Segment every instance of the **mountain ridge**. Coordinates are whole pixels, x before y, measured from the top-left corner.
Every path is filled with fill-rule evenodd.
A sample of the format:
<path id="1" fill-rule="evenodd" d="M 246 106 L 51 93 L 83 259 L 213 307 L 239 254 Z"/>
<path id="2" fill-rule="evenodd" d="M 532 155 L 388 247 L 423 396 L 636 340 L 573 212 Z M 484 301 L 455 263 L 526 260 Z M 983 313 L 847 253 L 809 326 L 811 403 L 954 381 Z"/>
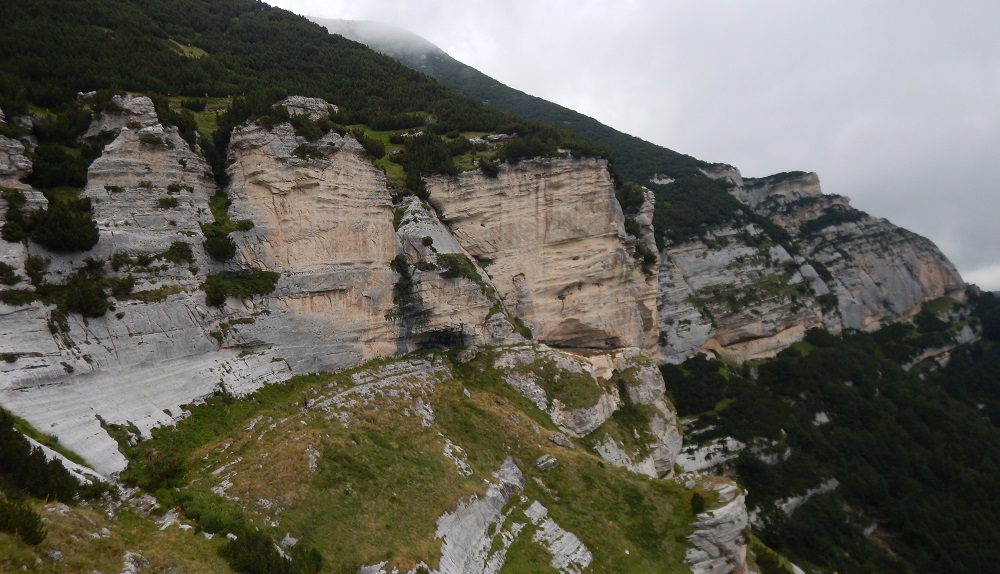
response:
<path id="1" fill-rule="evenodd" d="M 113 15 L 143 23 L 112 32 L 150 58 L 144 69 L 222 67 L 260 90 L 214 84 L 226 97 L 185 88 L 182 96 L 127 94 L 117 82 L 128 61 L 111 59 L 78 90 L 11 47 L 44 22 L 58 22 L 64 48 L 89 35 L 45 10 L 13 6 L 0 80 L 0 148 L 6 152 L 0 302 L 0 403 L 71 447 L 112 479 L 109 498 L 17 502 L 50 531 L 37 542 L 0 527 L 0 565 L 6 569 L 91 571 L 154 570 L 289 572 L 565 571 L 792 572 L 787 555 L 809 571 L 989 571 L 994 555 L 1000 408 L 991 376 L 1000 324 L 1000 303 L 965 286 L 934 245 L 821 192 L 816 175 L 800 172 L 746 180 L 731 166 L 691 163 L 679 174 L 661 166 L 643 188 L 616 171 L 598 146 L 471 102 L 349 41 L 257 2 L 174 3 L 109 0 L 78 16 L 86 28 Z M 342 54 L 356 69 L 306 79 L 313 62 L 295 61 L 312 47 L 319 63 Z M 379 82 L 364 82 L 366 69 L 400 97 L 378 99 Z M 244 76 L 243 50 L 267 63 Z M 5 474 L 0 501 L 19 496 Z"/>

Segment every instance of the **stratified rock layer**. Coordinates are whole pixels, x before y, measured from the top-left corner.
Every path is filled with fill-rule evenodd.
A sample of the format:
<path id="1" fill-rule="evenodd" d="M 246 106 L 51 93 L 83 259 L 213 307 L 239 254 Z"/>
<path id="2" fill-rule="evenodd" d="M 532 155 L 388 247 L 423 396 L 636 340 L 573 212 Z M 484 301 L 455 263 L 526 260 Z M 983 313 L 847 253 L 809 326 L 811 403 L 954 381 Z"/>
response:
<path id="1" fill-rule="evenodd" d="M 392 206 L 382 172 L 376 169 L 356 141 L 331 133 L 311 146 L 313 153 L 303 158 L 293 152 L 308 143 L 296 135 L 288 123 L 270 129 L 254 124 L 234 131 L 231 143 L 230 218 L 254 222 L 252 230 L 232 233 L 237 239 L 240 267 L 276 271 L 282 275 L 273 297 L 268 303 L 269 314 L 259 317 L 251 332 L 263 342 L 282 346 L 285 357 L 297 372 L 338 369 L 377 356 L 394 355 L 397 351 L 396 327 L 386 319 L 393 305 L 393 289 L 397 276 L 389 267 L 396 254 L 396 240 L 392 224 Z"/>
<path id="2" fill-rule="evenodd" d="M 758 180 L 744 180 L 735 168 L 720 165 L 706 174 L 731 183 L 731 193 L 758 216 L 768 218 L 789 234 L 788 245 L 779 244 L 767 231 L 752 223 L 707 230 L 704 238 L 669 247 L 661 253 L 660 282 L 664 302 L 660 309 L 662 354 L 667 362 L 679 362 L 699 351 L 711 350 L 737 360 L 768 357 L 802 338 L 809 328 L 821 327 L 837 334 L 844 329 L 874 330 L 889 322 L 913 316 L 924 302 L 944 295 L 962 299 L 964 285 L 955 268 L 929 240 L 851 208 L 846 197 L 822 194 L 816 174 L 786 174 Z"/>
<path id="3" fill-rule="evenodd" d="M 548 159 L 523 161 L 515 166 L 504 165 L 495 179 L 478 172 L 468 172 L 452 178 L 432 178 L 427 182 L 431 203 L 466 251 L 481 262 L 507 310 L 528 324 L 539 340 L 553 345 L 576 347 L 644 347 L 654 344 L 656 293 L 655 281 L 646 281 L 625 244 L 624 219 L 616 199 L 605 160 Z"/>

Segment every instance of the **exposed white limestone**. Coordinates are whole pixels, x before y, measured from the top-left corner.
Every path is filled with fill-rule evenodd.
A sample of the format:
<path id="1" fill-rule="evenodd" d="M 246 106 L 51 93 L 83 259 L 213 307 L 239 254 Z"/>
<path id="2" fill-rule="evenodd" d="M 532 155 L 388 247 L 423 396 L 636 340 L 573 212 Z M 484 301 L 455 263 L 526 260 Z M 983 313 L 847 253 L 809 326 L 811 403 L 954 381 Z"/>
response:
<path id="1" fill-rule="evenodd" d="M 26 156 L 25 145 L 20 141 L 0 135 L 0 186 L 16 188 L 27 188 L 27 186 L 19 182 L 19 179 L 31 173 L 32 163 Z"/>
<path id="2" fill-rule="evenodd" d="M 475 258 L 493 261 L 485 270 L 508 312 L 525 320 L 540 341 L 563 346 L 594 347 L 647 346 L 647 333 L 655 321 L 656 281 L 637 280 L 637 264 L 626 247 L 623 216 L 614 195 L 613 187 L 604 160 L 546 159 L 523 161 L 514 166 L 503 165 L 497 178 L 490 178 L 477 171 L 463 173 L 456 177 L 437 177 L 428 179 L 429 200 L 464 249 Z"/>
<path id="3" fill-rule="evenodd" d="M 536 500 L 524 511 L 530 522 L 538 528 L 532 537 L 533 541 L 541 543 L 552 555 L 551 566 L 561 572 L 577 574 L 586 569 L 593 560 L 592 554 L 577 536 L 565 530 L 548 516 L 548 510 Z"/>
<path id="4" fill-rule="evenodd" d="M 705 171 L 707 175 L 730 182 L 732 194 L 761 216 L 767 217 L 786 230 L 796 242 L 800 253 L 792 255 L 753 224 L 710 230 L 705 239 L 669 246 L 661 255 L 660 283 L 664 301 L 659 314 L 663 333 L 661 351 L 664 361 L 678 363 L 700 351 L 714 351 L 737 361 L 770 356 L 802 338 L 808 329 L 820 326 L 836 334 L 845 329 L 874 330 L 887 322 L 913 316 L 923 302 L 945 294 L 961 299 L 964 286 L 953 265 L 926 239 L 850 208 L 846 197 L 822 194 L 816 174 L 786 174 L 758 180 L 743 179 L 734 167 L 719 165 Z"/>
<path id="5" fill-rule="evenodd" d="M 685 560 L 691 567 L 693 574 L 745 574 L 749 571 L 746 562 L 746 542 L 743 533 L 750 521 L 745 504 L 745 495 L 735 483 L 723 480 L 717 480 L 714 485 L 721 505 L 698 514 L 693 524 L 696 531 L 687 537 L 691 544 L 686 551 Z"/>
<path id="6" fill-rule="evenodd" d="M 438 572 L 442 574 L 464 574 L 478 572 L 485 572 L 490 553 L 495 525 L 502 525 L 510 511 L 504 509 L 513 494 L 523 489 L 525 477 L 509 457 L 494 475 L 498 482 L 491 483 L 485 495 L 461 502 L 455 510 L 439 518 L 435 537 L 442 540 L 441 555 Z"/>
<path id="7" fill-rule="evenodd" d="M 284 106 L 290 115 L 305 115 L 314 121 L 325 117 L 329 117 L 331 109 L 335 114 L 338 110 L 338 107 L 319 98 L 312 98 L 300 96 L 291 96 L 279 103 Z"/>

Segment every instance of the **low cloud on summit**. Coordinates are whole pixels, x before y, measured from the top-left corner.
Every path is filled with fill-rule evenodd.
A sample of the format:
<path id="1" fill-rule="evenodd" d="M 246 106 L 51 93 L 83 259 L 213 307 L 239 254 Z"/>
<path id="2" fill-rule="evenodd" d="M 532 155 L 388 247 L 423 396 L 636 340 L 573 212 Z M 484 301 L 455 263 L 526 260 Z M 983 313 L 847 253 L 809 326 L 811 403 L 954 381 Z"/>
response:
<path id="1" fill-rule="evenodd" d="M 368 0 L 337 1 L 281 0 L 270 3 L 312 17 L 379 20 L 417 33 L 456 58 L 513 87 L 575 109 L 618 129 L 700 159 L 731 164 L 753 178 L 792 169 L 818 172 L 825 192 L 849 196 L 854 206 L 933 239 L 967 279 L 987 289 L 1000 290 L 1000 192 L 1000 35 L 996 34 L 1000 3 L 983 0 L 919 3 L 891 0 L 875 3 L 852 0 L 816 5 L 788 0 L 695 2 L 627 1 L 619 2 L 510 0 L 503 2 Z"/>

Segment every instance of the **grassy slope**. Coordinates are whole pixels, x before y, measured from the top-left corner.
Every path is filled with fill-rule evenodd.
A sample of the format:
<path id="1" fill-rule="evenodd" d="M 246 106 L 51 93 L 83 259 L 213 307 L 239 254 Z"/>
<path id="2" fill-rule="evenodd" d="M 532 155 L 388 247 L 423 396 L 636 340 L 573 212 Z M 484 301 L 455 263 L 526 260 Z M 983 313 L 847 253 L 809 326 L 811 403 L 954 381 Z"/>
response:
<path id="1" fill-rule="evenodd" d="M 353 388 L 353 374 L 377 373 L 373 380 L 384 380 L 391 361 L 374 363 L 342 374 L 299 377 L 286 384 L 270 386 L 243 401 L 218 397 L 191 409 L 191 415 L 175 428 L 157 431 L 154 439 L 126 449 L 133 462 L 130 478 L 158 490 L 161 500 L 200 517 L 196 527 L 214 530 L 244 521 L 261 527 L 277 541 L 288 533 L 322 550 L 328 571 L 352 571 L 360 565 L 382 562 L 408 568 L 423 560 L 436 565 L 442 541 L 435 539 L 437 517 L 455 508 L 458 502 L 485 491 L 484 483 L 508 456 L 513 457 L 526 476 L 525 497 L 544 503 L 555 522 L 580 537 L 594 555 L 593 572 L 684 572 L 683 555 L 692 515 L 689 492 L 673 481 L 653 480 L 607 466 L 585 448 L 565 449 L 544 438 L 554 429 L 546 416 L 500 381 L 487 351 L 468 364 L 457 364 L 445 356 L 429 354 L 399 361 L 422 373 L 435 372 L 431 385 L 406 387 L 424 374 L 402 377 L 408 394 L 388 393 L 369 401 L 358 398 L 350 409 L 324 408 L 321 400 Z M 172 561 L 168 546 L 185 535 L 174 528 L 153 536 L 149 521 L 120 515 L 113 528 L 132 528 L 129 541 L 150 533 L 147 550 Z M 508 571 L 545 571 L 547 550 L 530 541 L 530 532 L 510 549 Z M 443 453 L 446 438 L 463 448 L 474 474 L 465 478 Z M 192 571 L 212 568 L 214 543 L 197 537 L 200 550 L 191 553 Z M 559 467 L 543 474 L 529 464 L 544 453 L 558 457 Z M 432 405 L 435 420 L 426 427 L 414 411 L 417 398 Z M 185 472 L 156 474 L 161 463 L 178 460 Z M 118 540 L 113 552 L 94 547 L 95 557 L 119 555 L 125 546 Z M 512 500 L 514 521 L 526 506 L 517 495 Z M 229 482 L 224 499 L 211 490 L 225 480 Z M 318 453 L 315 472 L 309 469 L 310 452 Z M 335 415 L 349 410 L 347 426 Z M 73 549 L 87 561 L 91 550 Z"/>

